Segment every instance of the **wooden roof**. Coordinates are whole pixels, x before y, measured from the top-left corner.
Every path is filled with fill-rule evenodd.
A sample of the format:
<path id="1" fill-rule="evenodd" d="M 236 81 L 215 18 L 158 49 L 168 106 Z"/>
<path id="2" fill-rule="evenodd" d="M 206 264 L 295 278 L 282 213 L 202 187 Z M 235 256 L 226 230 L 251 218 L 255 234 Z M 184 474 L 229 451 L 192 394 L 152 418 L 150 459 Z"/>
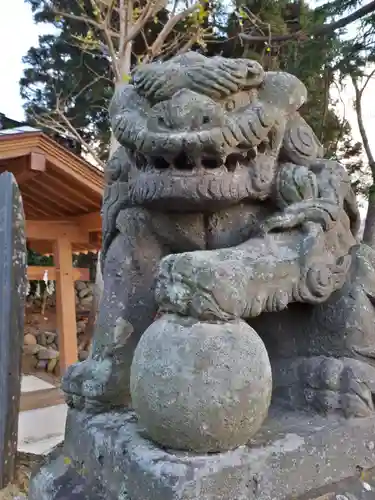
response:
<path id="1" fill-rule="evenodd" d="M 32 239 L 35 250 L 50 254 L 52 250 L 52 243 L 45 239 L 38 243 L 36 231 L 39 226 L 42 234 L 44 228 L 50 228 L 52 236 L 56 231 L 56 227 L 66 227 L 73 222 L 78 230 L 72 233 L 73 251 L 95 250 L 100 247 L 100 213 L 104 179 L 103 172 L 80 157 L 72 153 L 40 131 L 27 127 L 22 127 L 18 129 L 9 129 L 0 131 L 0 173 L 7 170 L 13 173 L 17 181 L 22 195 L 27 227 L 27 237 Z M 85 228 L 90 234 L 90 242 L 86 242 L 79 233 L 80 228 Z"/>

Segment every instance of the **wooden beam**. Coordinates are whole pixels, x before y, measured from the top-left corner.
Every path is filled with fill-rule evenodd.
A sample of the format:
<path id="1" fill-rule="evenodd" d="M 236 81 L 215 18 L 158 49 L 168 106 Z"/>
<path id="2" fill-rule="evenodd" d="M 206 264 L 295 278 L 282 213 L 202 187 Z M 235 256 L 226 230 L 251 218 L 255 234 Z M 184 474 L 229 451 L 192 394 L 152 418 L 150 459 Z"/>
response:
<path id="1" fill-rule="evenodd" d="M 43 389 L 22 394 L 20 404 L 20 411 L 28 411 L 57 405 L 64 404 L 65 400 L 62 391 L 58 388 L 54 388 L 48 389 Z"/>
<path id="2" fill-rule="evenodd" d="M 99 250 L 102 246 L 102 235 L 100 231 L 96 232 L 89 233 L 90 243 Z"/>
<path id="3" fill-rule="evenodd" d="M 0 169 L 2 171 L 6 170 L 12 172 L 15 177 L 18 184 L 19 185 L 23 184 L 34 178 L 40 174 L 45 171 L 45 160 L 44 155 L 36 153 L 32 153 L 19 157 L 12 158 L 6 159 L 0 159 L 1 164 Z"/>
<path id="4" fill-rule="evenodd" d="M 101 213 L 99 212 L 92 212 L 94 213 L 90 213 L 80 216 L 76 217 L 75 219 L 77 222 L 85 231 L 90 232 L 101 232 L 102 228 L 102 220 Z"/>
<path id="5" fill-rule="evenodd" d="M 33 211 L 39 214 L 37 221 L 38 220 L 47 220 L 51 218 L 51 215 L 48 215 L 48 212 L 43 204 L 39 204 L 39 200 L 36 202 L 35 198 L 30 194 L 26 193 L 25 190 L 22 193 L 22 198 L 25 203 L 25 205 L 30 206 L 31 206 Z M 26 221 L 29 218 L 28 214 L 29 213 L 25 212 L 26 217 Z"/>
<path id="6" fill-rule="evenodd" d="M 94 197 L 87 191 L 82 191 L 81 186 L 76 184 L 71 185 L 66 183 L 66 178 L 60 173 L 56 171 L 48 172 L 48 168 L 44 176 L 46 183 L 55 189 L 67 194 L 69 198 L 74 200 L 75 203 L 79 202 L 81 205 L 81 210 L 83 213 L 88 210 L 91 211 L 97 211 L 100 206 L 100 197 Z"/>
<path id="7" fill-rule="evenodd" d="M 62 374 L 66 371 L 67 367 L 78 361 L 76 320 L 75 294 L 73 274 L 72 255 L 72 248 L 70 240 L 65 236 L 61 236 L 54 242 L 54 257 L 56 272 L 56 307 L 57 323 L 59 335 L 60 369 Z"/>
<path id="8" fill-rule="evenodd" d="M 40 131 L 36 131 L 36 132 L 18 133 L 11 134 L 11 133 L 0 136 L 0 159 L 14 158 L 30 154 L 38 144 L 41 133 Z"/>
<path id="9" fill-rule="evenodd" d="M 43 187 L 39 187 L 35 182 L 29 182 L 28 184 L 23 186 L 23 193 L 28 193 L 32 198 L 32 199 L 42 204 L 51 215 L 48 217 L 53 219 L 56 217 L 57 220 L 65 217 L 69 218 L 76 213 L 77 213 L 77 209 L 68 202 L 60 198 L 59 193 L 50 192 L 42 186 Z"/>
<path id="10" fill-rule="evenodd" d="M 27 241 L 28 247 L 37 253 L 41 255 L 53 255 L 53 241 L 29 240 Z M 74 255 L 82 253 L 86 253 L 90 252 L 97 253 L 101 246 L 96 247 L 91 244 L 90 245 L 86 244 L 81 244 L 73 243 L 72 245 L 73 253 Z"/>
<path id="11" fill-rule="evenodd" d="M 77 184 L 85 187 L 87 191 L 101 197 L 103 189 L 104 179 L 103 172 L 95 168 L 82 158 L 74 154 L 40 131 L 35 132 L 19 133 L 4 135 L 0 137 L 0 159 L 6 159 L 18 157 L 30 154 L 32 152 L 37 152 L 41 153 L 45 156 L 48 163 L 47 170 L 50 170 L 52 175 L 56 171 L 60 171 L 66 178 L 75 179 Z"/>
<path id="12" fill-rule="evenodd" d="M 56 280 L 56 271 L 55 267 L 51 266 L 45 266 L 47 267 L 39 266 L 28 266 L 27 271 L 27 276 L 29 281 L 36 280 L 43 280 L 46 272 L 48 273 L 47 278 L 49 280 Z M 90 273 L 89 269 L 85 268 L 73 268 L 73 281 L 90 281 Z"/>
<path id="13" fill-rule="evenodd" d="M 30 147 L 26 145 L 27 146 L 21 147 L 17 147 L 13 149 L 8 148 L 4 149 L 1 148 L 2 145 L 0 143 L 0 159 L 2 160 L 6 160 L 24 156 L 30 153 Z"/>
<path id="14" fill-rule="evenodd" d="M 38 150 L 46 154 L 47 159 L 50 163 L 49 168 L 52 167 L 53 170 L 57 170 L 69 178 L 77 181 L 78 185 L 83 185 L 89 190 L 101 196 L 103 191 L 104 179 L 103 171 L 100 170 L 83 159 L 62 146 L 52 139 L 44 134 L 41 134 L 38 146 Z"/>
<path id="15" fill-rule="evenodd" d="M 44 256 L 48 256 L 53 255 L 54 246 L 52 241 L 28 240 L 27 241 L 27 245 L 30 249 L 39 254 Z"/>
<path id="16" fill-rule="evenodd" d="M 43 174 L 40 178 L 33 178 L 33 185 L 43 190 L 51 196 L 54 200 L 58 199 L 64 202 L 65 207 L 72 207 L 76 213 L 84 212 L 88 210 L 88 206 L 81 199 L 77 200 L 77 194 L 75 197 L 71 195 L 71 191 L 69 189 L 66 185 L 59 186 L 59 184 L 55 182 L 54 178 L 51 183 L 51 177 L 48 177 L 47 174 Z"/>
<path id="17" fill-rule="evenodd" d="M 28 156 L 24 158 L 25 162 L 21 170 L 18 169 L 14 172 L 17 180 L 18 184 L 21 185 L 37 176 L 46 171 L 46 162 L 45 157 L 42 153 L 31 152 Z"/>
<path id="18" fill-rule="evenodd" d="M 37 152 L 32 152 L 30 155 L 30 160 L 29 167 L 31 171 L 45 172 L 46 170 L 46 159 L 44 154 Z"/>
<path id="19" fill-rule="evenodd" d="M 26 237 L 30 240 L 41 240 L 54 241 L 60 238 L 64 238 L 69 239 L 71 243 L 89 244 L 89 234 L 79 225 L 71 221 L 62 221 L 58 220 L 52 221 L 42 221 L 26 220 Z"/>

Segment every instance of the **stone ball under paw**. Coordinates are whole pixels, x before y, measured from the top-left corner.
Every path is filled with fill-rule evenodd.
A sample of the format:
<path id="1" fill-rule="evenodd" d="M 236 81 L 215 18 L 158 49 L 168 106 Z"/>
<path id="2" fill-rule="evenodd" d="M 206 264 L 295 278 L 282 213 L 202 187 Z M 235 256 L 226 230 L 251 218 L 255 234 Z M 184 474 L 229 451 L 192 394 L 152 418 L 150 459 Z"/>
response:
<path id="1" fill-rule="evenodd" d="M 201 322 L 192 318 L 168 314 L 155 321 L 144 333 L 135 351 L 131 371 L 130 385 L 133 407 L 138 414 L 140 426 L 144 427 L 151 439 L 164 447 L 180 450 L 189 450 L 197 452 L 216 452 L 228 450 L 244 444 L 258 431 L 267 415 L 271 397 L 272 385 L 271 367 L 266 349 L 258 334 L 246 323 L 240 320 L 226 323 L 215 323 Z"/>

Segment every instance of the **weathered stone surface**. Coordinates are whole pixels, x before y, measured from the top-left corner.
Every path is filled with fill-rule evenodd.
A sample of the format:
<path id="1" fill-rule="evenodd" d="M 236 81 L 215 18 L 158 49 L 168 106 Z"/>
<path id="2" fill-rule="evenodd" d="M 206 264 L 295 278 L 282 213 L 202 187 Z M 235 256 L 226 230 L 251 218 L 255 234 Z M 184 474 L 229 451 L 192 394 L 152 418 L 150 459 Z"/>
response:
<path id="1" fill-rule="evenodd" d="M 48 361 L 47 370 L 50 373 L 54 372 L 54 371 L 56 368 L 59 361 L 58 357 L 54 357 L 56 358 L 53 358 Z"/>
<path id="2" fill-rule="evenodd" d="M 34 296 L 29 296 L 25 313 L 24 345 L 23 350 L 24 357 L 23 362 L 26 369 L 34 369 L 37 362 L 37 353 L 44 348 L 50 348 L 57 352 L 59 351 L 59 343 L 58 332 L 56 328 L 56 318 L 55 311 L 50 306 L 49 299 L 44 314 L 40 309 L 40 305 L 36 307 Z M 81 349 L 88 350 L 91 339 L 91 337 L 83 343 L 82 334 L 85 330 L 87 322 L 88 311 L 85 308 L 85 312 L 81 313 L 77 310 L 77 340 L 78 354 Z M 53 365 L 55 365 L 55 374 L 59 376 L 57 363 L 52 362 L 42 368 L 51 371 Z M 84 290 L 91 290 L 90 284 L 81 282 L 85 285 Z M 26 345 L 27 342 L 34 342 L 33 347 Z M 35 355 L 35 361 L 30 357 Z M 83 359 L 85 353 L 79 358 Z"/>
<path id="3" fill-rule="evenodd" d="M 77 324 L 77 332 L 79 333 L 84 331 L 86 326 L 86 322 L 84 321 L 78 321 Z"/>
<path id="4" fill-rule="evenodd" d="M 15 459 L 17 448 L 18 417 L 21 386 L 21 356 L 24 332 L 24 311 L 27 279 L 26 275 L 27 255 L 24 214 L 21 195 L 14 177 L 12 173 L 5 171 L 0 176 L 0 489 L 4 488 L 15 479 Z"/>
<path id="5" fill-rule="evenodd" d="M 34 344 L 29 345 L 25 344 L 23 347 L 23 353 L 27 355 L 35 355 L 40 351 L 38 350 L 43 349 L 43 347 L 37 344 L 33 345 Z"/>
<path id="6" fill-rule="evenodd" d="M 56 333 L 52 332 L 45 332 L 46 344 L 46 345 L 50 345 L 54 343 L 56 341 L 57 335 Z"/>
<path id="7" fill-rule="evenodd" d="M 45 360 L 36 360 L 35 364 L 35 368 L 38 370 L 46 370 L 48 367 L 48 360 L 44 359 Z"/>
<path id="8" fill-rule="evenodd" d="M 81 299 L 79 303 L 82 308 L 87 308 L 89 309 L 92 303 L 92 296 L 88 297 L 86 297 L 82 299 Z"/>
<path id="9" fill-rule="evenodd" d="M 39 360 L 46 360 L 57 359 L 59 356 L 59 352 L 51 348 L 42 348 L 38 351 L 37 356 Z"/>
<path id="10" fill-rule="evenodd" d="M 266 350 L 260 337 L 243 320 L 230 323 L 207 323 L 174 315 L 164 315 L 147 329 L 140 341 L 135 352 L 131 373 L 131 389 L 133 406 L 139 416 L 141 424 L 155 441 L 166 447 L 204 452 L 211 452 L 230 449 L 246 443 L 259 429 L 267 413 L 271 398 L 272 382 L 271 368 Z"/>
<path id="11" fill-rule="evenodd" d="M 294 76 L 281 72 L 265 72 L 257 62 L 244 59 L 207 58 L 191 52 L 165 62 L 137 67 L 129 83 L 117 87 L 110 110 L 113 133 L 121 145 L 107 164 L 103 211 L 103 274 L 105 286 L 89 358 L 68 369 L 62 384 L 70 406 L 83 412 L 71 412 L 65 451 L 73 459 L 76 472 L 82 461 L 101 480 L 107 500 L 122 498 L 128 488 L 131 500 L 280 499 L 287 495 L 297 495 L 353 475 L 355 466 L 374 467 L 370 436 L 374 432 L 375 398 L 375 251 L 356 242 L 360 219 L 350 180 L 342 164 L 323 159 L 323 149 L 316 136 L 298 112 L 307 95 L 305 86 Z M 193 321 L 225 324 L 246 320 L 259 334 L 267 349 L 274 377 L 273 399 L 283 407 L 274 426 L 270 419 L 251 444 L 232 452 L 200 457 L 163 451 L 135 434 L 134 424 L 113 410 L 131 406 L 130 375 L 133 355 L 142 336 L 159 315 L 176 314 Z M 152 366 L 166 369 L 156 377 L 145 373 L 144 383 L 150 393 L 140 395 L 140 383 L 135 384 L 134 402 L 150 434 L 164 445 L 199 441 L 195 437 L 152 433 L 168 410 L 161 404 L 173 377 L 178 388 L 185 362 L 181 360 L 181 373 L 176 369 L 175 350 L 167 346 L 153 350 Z M 201 398 L 209 407 L 213 390 L 201 390 Z M 215 374 L 217 383 L 226 384 L 227 370 Z M 205 416 L 196 414 L 195 428 L 203 427 Z M 145 366 L 136 356 L 133 373 Z M 201 366 L 193 377 L 202 377 L 205 371 Z M 184 357 L 192 365 L 194 350 Z M 195 413 L 184 403 L 189 419 Z M 285 407 L 294 409 L 294 417 L 286 413 Z M 210 441 L 209 427 L 202 442 Z M 249 367 L 257 361 L 249 354 Z M 341 422 L 341 416 L 357 418 Z M 259 420 L 265 405 L 259 405 Z M 304 417 L 297 413 L 300 408 L 306 412 Z"/>
<path id="12" fill-rule="evenodd" d="M 29 491 L 29 499 L 33 499 L 45 500 L 49 499 L 64 500 L 105 500 L 107 498 L 96 492 L 92 483 L 88 484 L 85 480 L 70 464 L 66 457 L 57 453 L 52 452 L 44 464 L 45 474 L 40 473 L 36 476 L 38 480 L 31 481 Z"/>
<path id="13" fill-rule="evenodd" d="M 79 360 L 82 361 L 86 360 L 88 358 L 89 354 L 89 352 L 85 350 L 81 350 L 79 353 Z"/>
<path id="14" fill-rule="evenodd" d="M 342 480 L 337 483 L 312 491 L 305 495 L 301 496 L 298 500 L 374 500 L 375 496 L 375 469 L 363 470 L 359 467 L 356 476 Z M 295 499 L 289 498 L 286 500 L 293 500 Z"/>
<path id="15" fill-rule="evenodd" d="M 37 337 L 38 344 L 42 346 L 46 346 L 47 344 L 47 340 L 45 332 L 42 332 L 38 334 Z"/>
<path id="16" fill-rule="evenodd" d="M 273 408 L 262 429 L 251 441 L 249 446 L 243 446 L 233 451 L 207 455 L 163 450 L 146 439 L 132 414 L 112 412 L 95 416 L 75 411 L 69 411 L 64 452 L 58 460 L 34 478 L 29 500 L 54 500 L 59 497 L 53 495 L 46 485 L 63 482 L 66 466 L 60 478 L 56 470 L 64 461 L 64 457 L 69 457 L 76 469 L 86 471 L 80 477 L 80 481 L 84 478 L 83 488 L 89 489 L 88 485 L 95 486 L 99 481 L 103 486 L 103 500 L 116 500 L 124 498 L 118 493 L 126 491 L 130 500 L 273 500 L 296 499 L 303 495 L 305 500 L 315 498 L 307 492 L 327 487 L 327 491 L 337 491 L 334 483 L 356 477 L 359 471 L 365 472 L 375 466 L 375 449 L 370 450 L 368 444 L 374 440 L 375 418 L 347 420 L 309 415 L 305 413 L 286 412 Z"/>
<path id="17" fill-rule="evenodd" d="M 107 167 L 103 214 L 103 259 L 106 285 L 95 331 L 92 355 L 80 366 L 71 367 L 65 377 L 64 388 L 72 405 L 74 399 L 109 403 L 110 396 L 124 405 L 130 405 L 130 368 L 134 351 L 141 336 L 152 322 L 158 309 L 206 320 L 252 319 L 268 312 L 277 313 L 296 303 L 318 305 L 326 301 L 343 286 L 350 274 L 359 216 L 349 179 L 343 167 L 336 162 L 324 160 L 322 147 L 314 133 L 298 112 L 306 97 L 306 88 L 295 76 L 281 72 L 264 72 L 258 63 L 244 59 L 230 60 L 218 57 L 208 59 L 199 54 L 189 53 L 172 59 L 162 66 L 153 64 L 137 69 L 130 84 L 117 89 L 110 110 L 113 132 L 122 146 L 113 156 Z M 118 320 L 126 320 L 135 331 L 127 340 L 127 348 L 115 368 L 117 387 L 112 388 L 106 383 L 108 397 L 93 395 L 97 393 L 98 365 L 109 363 L 108 352 L 113 346 Z M 341 331 L 338 318 L 332 329 Z"/>
<path id="18" fill-rule="evenodd" d="M 24 344 L 27 345 L 35 345 L 37 344 L 37 340 L 35 336 L 31 334 L 26 334 L 24 337 Z"/>
<path id="19" fill-rule="evenodd" d="M 76 281 L 75 282 L 75 287 L 78 292 L 79 292 L 86 289 L 87 287 L 86 283 L 83 281 L 78 281 L 80 280 Z"/>
<path id="20" fill-rule="evenodd" d="M 89 297 L 87 296 L 92 295 L 92 290 L 89 288 L 84 288 L 78 292 L 79 298 L 83 299 L 84 298 Z"/>

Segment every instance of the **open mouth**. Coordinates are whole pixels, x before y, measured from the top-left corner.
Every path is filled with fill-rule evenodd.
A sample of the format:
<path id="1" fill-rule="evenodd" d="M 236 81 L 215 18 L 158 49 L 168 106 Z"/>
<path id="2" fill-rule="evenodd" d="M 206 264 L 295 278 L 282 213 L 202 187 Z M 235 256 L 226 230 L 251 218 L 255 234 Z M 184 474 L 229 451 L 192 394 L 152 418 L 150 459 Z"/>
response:
<path id="1" fill-rule="evenodd" d="M 255 159 L 257 154 L 264 153 L 269 146 L 269 143 L 265 141 L 256 147 L 242 146 L 240 143 L 235 150 L 227 155 L 223 156 L 212 154 L 212 155 L 203 153 L 198 156 L 190 155 L 186 152 L 182 152 L 173 158 L 168 158 L 160 156 L 156 157 L 146 156 L 138 152 L 136 154 L 136 164 L 139 169 L 144 171 L 151 170 L 159 172 L 171 171 L 176 175 L 190 175 L 204 172 L 217 173 L 222 172 L 229 173 L 233 173 L 242 166 L 247 165 Z"/>

